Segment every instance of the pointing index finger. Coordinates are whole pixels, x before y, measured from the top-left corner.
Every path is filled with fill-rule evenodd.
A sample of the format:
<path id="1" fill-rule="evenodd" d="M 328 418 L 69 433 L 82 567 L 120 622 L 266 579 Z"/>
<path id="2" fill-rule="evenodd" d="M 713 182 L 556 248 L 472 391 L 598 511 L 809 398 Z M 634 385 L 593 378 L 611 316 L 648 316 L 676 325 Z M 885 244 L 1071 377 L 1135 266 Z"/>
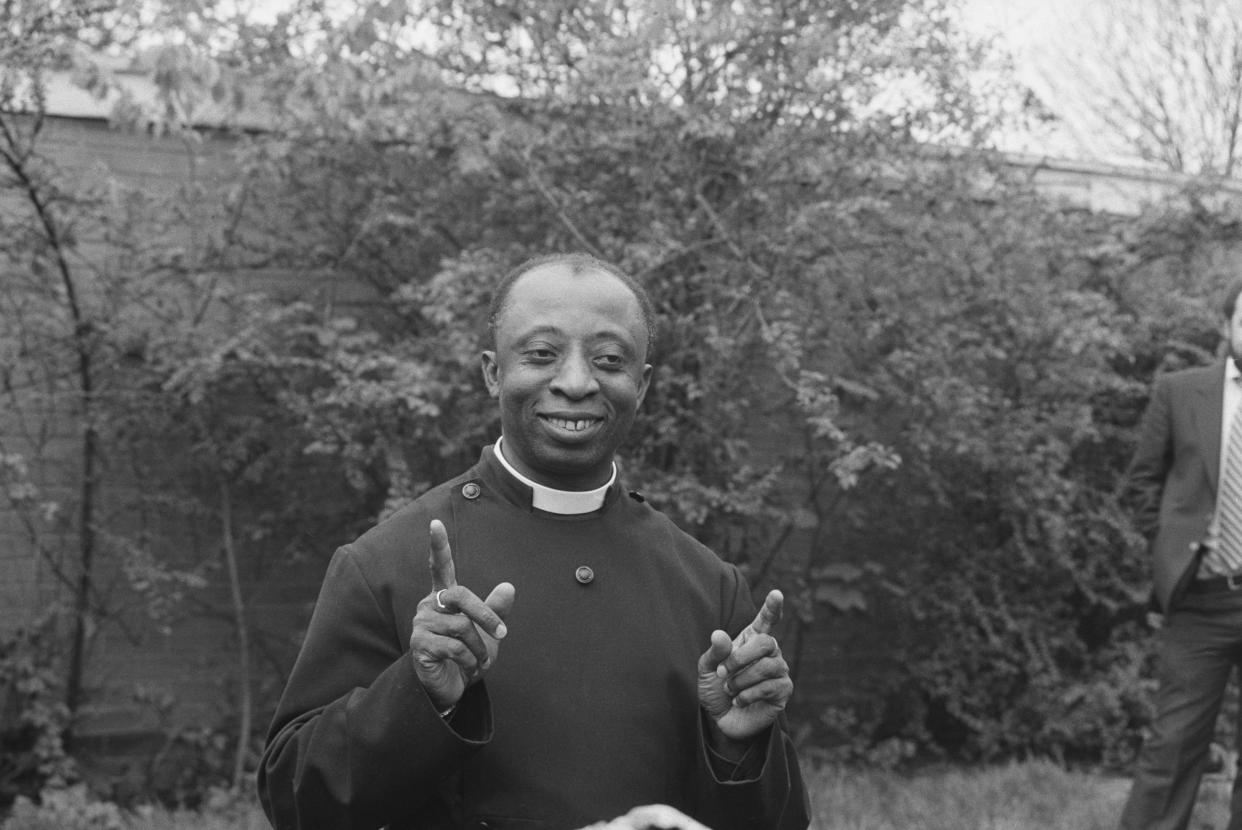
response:
<path id="1" fill-rule="evenodd" d="M 774 589 L 768 593 L 762 606 L 752 625 L 753 630 L 760 634 L 770 634 L 781 619 L 783 607 L 783 594 L 778 590 Z"/>
<path id="2" fill-rule="evenodd" d="M 456 586 L 455 569 L 446 529 L 442 522 L 438 519 L 433 519 L 429 525 L 430 541 L 429 566 L 431 574 L 433 591 Z"/>

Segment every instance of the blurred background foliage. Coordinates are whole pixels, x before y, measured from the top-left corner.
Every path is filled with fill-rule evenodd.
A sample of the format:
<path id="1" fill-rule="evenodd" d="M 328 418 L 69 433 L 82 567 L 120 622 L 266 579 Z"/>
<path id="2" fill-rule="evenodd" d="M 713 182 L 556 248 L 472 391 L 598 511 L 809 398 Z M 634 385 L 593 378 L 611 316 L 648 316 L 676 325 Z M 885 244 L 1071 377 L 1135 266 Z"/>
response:
<path id="1" fill-rule="evenodd" d="M 989 47 L 964 35 L 940 0 L 718 2 L 641 0 L 369 0 L 346 11 L 308 0 L 261 24 L 221 1 L 21 0 L 4 6 L 0 69 L 0 363 L 6 403 L 30 436 L 20 453 L 0 444 L 0 478 L 31 546 L 66 586 L 53 625 L 18 633 L 1 648 L 0 797 L 33 791 L 31 780 L 72 779 L 73 714 L 90 695 L 83 657 L 104 625 L 141 639 L 194 615 L 226 619 L 236 641 L 225 715 L 195 731 L 171 731 L 145 784 L 170 800 L 245 780 L 301 631 L 262 623 L 264 603 L 292 566 L 325 563 L 333 548 L 416 494 L 468 466 L 499 428 L 476 368 L 490 284 L 527 255 L 581 249 L 616 262 L 650 289 L 660 317 L 653 386 L 622 463 L 629 483 L 749 575 L 757 594 L 779 585 L 790 600 L 781 638 L 799 682 L 792 717 L 807 757 L 880 763 L 1032 757 L 1121 766 L 1131 758 L 1149 714 L 1147 580 L 1143 549 L 1113 499 L 1153 373 L 1213 359 L 1216 297 L 1237 272 L 1240 214 L 1204 182 L 1130 217 L 1090 213 L 1048 200 L 992 147 L 999 134 L 1041 115 L 1018 86 L 979 78 Z M 210 155 L 203 112 L 234 126 L 257 114 L 264 127 L 228 130 L 227 172 L 158 197 L 110 176 L 70 176 L 48 151 L 45 82 L 62 70 L 99 95 L 117 94 L 117 125 L 182 140 L 191 159 Z M 29 473 L 52 458 L 44 424 L 67 413 L 73 425 L 74 488 L 52 494 Z M 160 89 L 154 103 L 129 97 L 98 55 L 138 55 Z M 202 757 L 211 745 L 219 759 L 189 785 L 165 775 L 173 757 Z M 256 291 L 275 270 L 286 276 L 275 291 Z"/>

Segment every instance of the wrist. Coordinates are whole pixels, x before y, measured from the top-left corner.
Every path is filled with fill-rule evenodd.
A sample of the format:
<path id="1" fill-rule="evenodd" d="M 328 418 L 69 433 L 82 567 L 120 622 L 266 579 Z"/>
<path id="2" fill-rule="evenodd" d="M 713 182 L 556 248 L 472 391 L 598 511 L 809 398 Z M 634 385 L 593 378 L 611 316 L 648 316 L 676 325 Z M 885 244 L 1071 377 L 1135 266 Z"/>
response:
<path id="1" fill-rule="evenodd" d="M 460 692 L 456 697 L 452 697 L 452 692 L 422 684 L 421 689 L 426 701 L 435 712 L 442 717 L 449 717 L 459 704 L 461 697 Z"/>
<path id="2" fill-rule="evenodd" d="M 738 739 L 729 736 L 722 731 L 715 721 L 707 717 L 708 726 L 706 730 L 706 738 L 709 748 L 720 757 L 731 762 L 738 762 L 745 756 L 753 741 L 751 738 Z"/>

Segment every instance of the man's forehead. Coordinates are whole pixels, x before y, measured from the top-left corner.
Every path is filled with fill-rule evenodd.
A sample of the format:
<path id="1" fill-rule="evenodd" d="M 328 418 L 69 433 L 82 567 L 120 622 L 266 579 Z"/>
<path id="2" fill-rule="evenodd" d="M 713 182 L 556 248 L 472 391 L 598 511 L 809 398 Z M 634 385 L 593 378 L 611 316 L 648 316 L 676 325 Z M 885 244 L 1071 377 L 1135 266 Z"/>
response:
<path id="1" fill-rule="evenodd" d="M 590 266 L 578 266 L 564 262 L 551 262 L 537 265 L 518 276 L 510 290 L 510 296 L 521 287 L 532 283 L 545 284 L 562 284 L 576 280 L 606 279 L 627 288 L 622 280 L 605 270 Z"/>
<path id="2" fill-rule="evenodd" d="M 624 302 L 642 319 L 642 306 L 636 294 L 625 281 L 605 269 L 576 267 L 565 263 L 549 263 L 537 266 L 519 276 L 511 285 L 504 306 L 512 306 L 520 303 L 530 294 L 551 294 L 553 299 L 563 299 L 570 295 L 559 293 L 575 287 L 575 283 L 589 282 L 594 284 L 590 297 L 594 299 L 606 292 L 622 295 L 626 298 Z M 546 302 L 546 296 L 538 299 Z"/>
<path id="3" fill-rule="evenodd" d="M 571 328 L 586 315 L 598 320 L 591 308 L 609 307 L 607 331 L 600 335 L 625 332 L 645 346 L 648 334 L 641 301 L 625 281 L 607 270 L 556 262 L 538 265 L 516 278 L 511 286 L 496 321 L 498 329 L 507 329 L 510 336 L 524 337 L 535 331 L 547 332 L 567 326 Z"/>

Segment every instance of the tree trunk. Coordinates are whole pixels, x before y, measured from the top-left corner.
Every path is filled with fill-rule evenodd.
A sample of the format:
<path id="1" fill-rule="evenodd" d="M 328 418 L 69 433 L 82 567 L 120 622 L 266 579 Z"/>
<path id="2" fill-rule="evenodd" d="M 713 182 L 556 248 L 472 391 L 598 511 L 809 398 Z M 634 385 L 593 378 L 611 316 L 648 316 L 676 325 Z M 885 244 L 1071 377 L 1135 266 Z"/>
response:
<path id="1" fill-rule="evenodd" d="M 83 400 L 81 411 L 83 421 L 82 440 L 82 475 L 79 491 L 79 514 L 78 577 L 74 592 L 74 611 L 70 661 L 66 682 L 66 704 L 70 713 L 75 713 L 81 702 L 86 648 L 88 638 L 87 621 L 90 613 L 95 547 L 94 519 L 96 462 L 98 453 L 98 435 L 94 426 L 93 389 L 90 354 L 84 347 L 79 351 L 80 383 Z"/>
<path id="2" fill-rule="evenodd" d="M 87 624 L 91 610 L 96 542 L 94 519 L 99 450 L 94 397 L 95 375 L 93 356 L 95 331 L 86 308 L 79 299 L 77 278 L 69 263 L 68 250 L 73 244 L 66 239 L 54 209 L 54 190 L 29 166 L 34 140 L 41 130 L 42 118 L 40 113 L 26 139 L 8 120 L 0 119 L 0 157 L 33 210 L 43 234 L 47 254 L 52 261 L 64 293 L 63 300 L 73 327 L 72 342 L 77 361 L 77 390 L 81 396 L 82 477 L 79 487 L 78 566 L 74 592 L 73 630 L 64 698 L 70 713 L 74 713 L 81 702 L 86 648 L 90 634 Z"/>
<path id="3" fill-rule="evenodd" d="M 251 676 L 252 672 L 246 610 L 240 579 L 237 554 L 234 538 L 230 486 L 222 479 L 220 485 L 221 514 L 224 556 L 228 575 L 234 623 L 238 643 L 237 678 L 238 710 L 239 718 L 237 742 L 231 782 L 233 788 L 238 790 L 243 780 L 251 730 L 253 702 L 251 692 Z"/>

